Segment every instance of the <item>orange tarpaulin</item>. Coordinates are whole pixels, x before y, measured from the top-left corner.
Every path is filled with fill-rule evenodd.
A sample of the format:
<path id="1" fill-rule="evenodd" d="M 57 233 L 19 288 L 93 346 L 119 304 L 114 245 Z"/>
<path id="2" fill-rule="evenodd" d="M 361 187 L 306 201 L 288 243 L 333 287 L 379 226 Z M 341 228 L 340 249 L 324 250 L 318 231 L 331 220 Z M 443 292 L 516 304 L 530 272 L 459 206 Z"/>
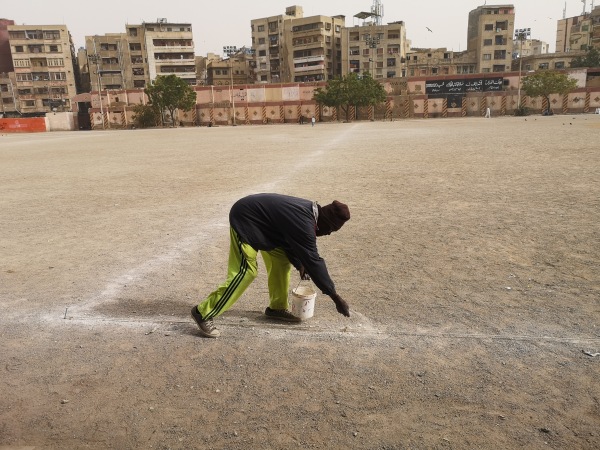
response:
<path id="1" fill-rule="evenodd" d="M 9 118 L 11 119 L 0 119 L 0 132 L 45 132 L 47 131 L 45 118 L 25 118 L 15 119 Z"/>

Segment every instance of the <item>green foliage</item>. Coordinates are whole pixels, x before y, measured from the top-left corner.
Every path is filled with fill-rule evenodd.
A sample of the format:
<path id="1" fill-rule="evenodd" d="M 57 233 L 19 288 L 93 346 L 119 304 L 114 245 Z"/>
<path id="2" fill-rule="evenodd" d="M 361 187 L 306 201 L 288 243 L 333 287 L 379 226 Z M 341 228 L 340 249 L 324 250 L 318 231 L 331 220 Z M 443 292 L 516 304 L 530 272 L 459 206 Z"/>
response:
<path id="1" fill-rule="evenodd" d="M 577 81 L 562 73 L 548 70 L 542 70 L 528 76 L 523 79 L 522 87 L 529 97 L 536 97 L 540 96 L 545 98 L 549 104 L 550 99 L 549 98 L 550 94 L 559 94 L 563 95 L 571 91 L 577 87 Z"/>
<path id="2" fill-rule="evenodd" d="M 341 78 L 337 78 L 329 80 L 325 89 L 318 88 L 315 92 L 313 99 L 320 104 L 331 107 L 339 107 L 344 111 L 347 122 L 349 119 L 350 106 L 358 107 L 363 106 L 376 105 L 386 100 L 386 93 L 383 85 L 376 81 L 367 73 L 360 77 L 355 73 L 351 73 Z"/>
<path id="3" fill-rule="evenodd" d="M 186 111 L 191 109 L 195 106 L 196 100 L 196 94 L 192 87 L 184 80 L 175 75 L 161 76 L 159 75 L 150 86 L 145 89 L 145 94 L 149 96 L 150 102 L 160 113 L 162 123 L 164 126 L 164 111 L 168 111 L 173 124 L 176 124 L 175 110 L 182 110 Z"/>
<path id="4" fill-rule="evenodd" d="M 526 107 L 522 105 L 519 106 L 519 107 L 515 109 L 515 116 L 528 116 L 529 114 L 529 108 Z"/>
<path id="5" fill-rule="evenodd" d="M 134 114 L 133 115 L 133 120 L 136 127 L 141 128 L 147 128 L 156 126 L 160 125 L 161 119 L 161 113 L 155 108 L 151 105 L 138 104 L 133 107 Z"/>
<path id="6" fill-rule="evenodd" d="M 579 56 L 573 59 L 569 65 L 573 68 L 591 68 L 600 67 L 600 52 L 596 47 L 591 47 L 584 56 Z"/>

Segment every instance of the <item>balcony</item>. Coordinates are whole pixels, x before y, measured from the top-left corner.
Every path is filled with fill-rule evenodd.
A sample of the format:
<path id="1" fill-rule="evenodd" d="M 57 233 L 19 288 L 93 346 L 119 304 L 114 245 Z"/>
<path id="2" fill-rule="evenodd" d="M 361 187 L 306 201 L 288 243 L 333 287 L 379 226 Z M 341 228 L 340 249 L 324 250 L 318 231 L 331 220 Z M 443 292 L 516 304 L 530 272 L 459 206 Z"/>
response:
<path id="1" fill-rule="evenodd" d="M 317 56 L 312 56 L 295 58 L 293 59 L 293 63 L 294 65 L 299 64 L 305 64 L 319 62 L 324 62 L 325 60 L 325 55 L 315 55 Z"/>
<path id="2" fill-rule="evenodd" d="M 325 71 L 325 64 L 316 64 L 318 65 L 314 65 L 299 67 L 294 67 L 294 72 L 297 73 L 320 73 L 324 71 Z"/>

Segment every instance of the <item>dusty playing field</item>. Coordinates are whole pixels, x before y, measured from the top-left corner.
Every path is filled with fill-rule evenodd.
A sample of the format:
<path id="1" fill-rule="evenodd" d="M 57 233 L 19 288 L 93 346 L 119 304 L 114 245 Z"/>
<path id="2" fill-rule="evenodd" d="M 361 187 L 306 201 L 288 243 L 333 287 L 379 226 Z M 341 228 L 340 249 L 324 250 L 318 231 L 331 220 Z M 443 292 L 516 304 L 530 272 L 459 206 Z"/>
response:
<path id="1" fill-rule="evenodd" d="M 268 126 L 0 135 L 0 449 L 197 449 L 330 449 L 515 448 L 592 449 L 600 447 L 600 355 L 600 313 L 600 115 L 517 118 L 416 120 L 399 122 Z M 352 218 L 340 232 L 320 239 L 319 246 L 340 294 L 351 304 L 352 317 L 341 317 L 328 297 L 318 295 L 315 317 L 299 325 L 275 325 L 261 316 L 267 301 L 265 269 L 235 307 L 215 321 L 223 336 L 215 340 L 200 338 L 189 313 L 192 306 L 224 279 L 228 249 L 228 210 L 237 198 L 255 192 L 277 192 L 319 200 L 323 205 L 337 198 L 351 206 Z"/>

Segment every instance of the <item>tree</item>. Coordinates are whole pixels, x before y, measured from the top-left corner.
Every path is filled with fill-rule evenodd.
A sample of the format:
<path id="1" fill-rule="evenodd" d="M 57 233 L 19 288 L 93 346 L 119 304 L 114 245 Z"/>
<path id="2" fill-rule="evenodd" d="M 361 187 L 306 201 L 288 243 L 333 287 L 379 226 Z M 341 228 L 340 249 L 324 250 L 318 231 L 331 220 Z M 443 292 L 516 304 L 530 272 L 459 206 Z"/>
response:
<path id="1" fill-rule="evenodd" d="M 376 105 L 385 101 L 386 97 L 386 93 L 384 87 L 367 73 L 360 77 L 355 73 L 351 73 L 343 77 L 329 80 L 324 90 L 320 88 L 316 90 L 313 99 L 320 104 L 331 107 L 340 107 L 345 114 L 347 122 L 349 120 L 350 106 L 360 107 L 363 106 Z"/>
<path id="2" fill-rule="evenodd" d="M 161 112 L 161 120 L 164 126 L 164 113 L 166 109 L 169 113 L 174 126 L 176 122 L 175 110 L 189 110 L 194 107 L 196 100 L 196 94 L 192 87 L 184 80 L 172 74 L 167 76 L 158 76 L 151 85 L 146 88 L 145 92 L 148 96 L 151 104 Z"/>
<path id="3" fill-rule="evenodd" d="M 145 128 L 152 127 L 160 125 L 161 119 L 161 112 L 156 108 L 152 105 L 137 104 L 133 108 L 134 113 L 132 117 L 135 125 L 139 128 Z"/>
<path id="4" fill-rule="evenodd" d="M 600 67 L 600 52 L 596 47 L 591 47 L 584 56 L 579 56 L 573 59 L 569 65 L 573 68 L 585 68 L 583 67 L 591 68 Z"/>
<path id="5" fill-rule="evenodd" d="M 571 91 L 577 87 L 577 81 L 562 73 L 546 70 L 542 70 L 528 76 L 523 79 L 522 87 L 529 97 L 536 97 L 540 96 L 546 99 L 548 105 L 550 105 L 549 95 L 554 93 L 563 95 Z M 550 106 L 547 107 L 550 111 Z"/>

